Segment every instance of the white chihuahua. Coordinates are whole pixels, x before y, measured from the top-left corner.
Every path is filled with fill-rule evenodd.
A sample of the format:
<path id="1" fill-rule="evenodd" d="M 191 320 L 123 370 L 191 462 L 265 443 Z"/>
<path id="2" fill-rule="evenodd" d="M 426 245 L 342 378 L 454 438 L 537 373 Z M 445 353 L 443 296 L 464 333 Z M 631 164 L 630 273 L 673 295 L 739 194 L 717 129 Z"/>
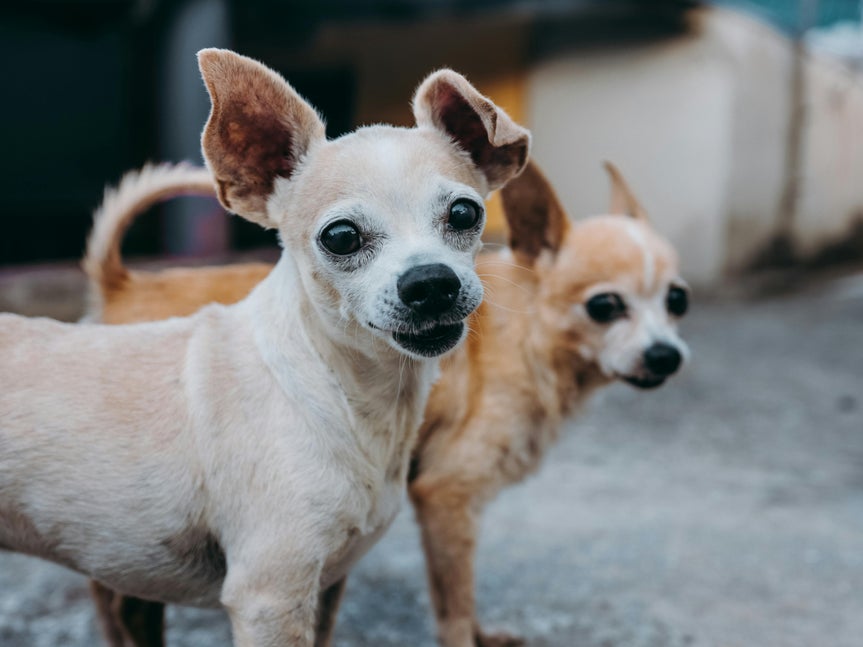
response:
<path id="1" fill-rule="evenodd" d="M 319 116 L 280 76 L 258 63 L 225 50 L 201 51 L 198 61 L 212 100 L 212 112 L 203 134 L 203 150 L 224 207 L 264 226 L 278 228 L 286 251 L 270 275 L 244 300 L 233 306 L 211 305 L 192 317 L 128 326 L 73 325 L 9 315 L 0 318 L 0 547 L 47 558 L 86 574 L 123 593 L 166 602 L 208 606 L 222 603 L 229 613 L 237 646 L 325 645 L 329 641 L 330 618 L 349 566 L 381 535 L 395 515 L 405 486 L 409 459 L 440 355 L 454 348 L 465 335 L 465 318 L 479 305 L 483 291 L 472 266 L 484 220 L 483 198 L 524 168 L 530 135 L 456 73 L 444 69 L 426 78 L 413 98 L 417 128 L 369 127 L 328 142 Z"/>

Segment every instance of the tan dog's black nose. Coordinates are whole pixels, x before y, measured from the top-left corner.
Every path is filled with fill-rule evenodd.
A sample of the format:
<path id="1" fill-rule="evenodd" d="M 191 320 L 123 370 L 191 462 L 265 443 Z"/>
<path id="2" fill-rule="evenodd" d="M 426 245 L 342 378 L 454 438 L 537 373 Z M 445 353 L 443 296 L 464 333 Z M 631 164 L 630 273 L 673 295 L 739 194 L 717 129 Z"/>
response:
<path id="1" fill-rule="evenodd" d="M 650 346 L 644 353 L 644 362 L 647 369 L 652 373 L 659 376 L 667 376 L 672 374 L 677 371 L 682 361 L 682 356 L 677 348 L 667 343 L 657 342 Z"/>
<path id="2" fill-rule="evenodd" d="M 407 271 L 398 279 L 397 288 L 401 301 L 415 313 L 425 317 L 440 315 L 452 308 L 460 292 L 461 282 L 453 270 L 446 265 L 438 263 L 415 266 Z"/>

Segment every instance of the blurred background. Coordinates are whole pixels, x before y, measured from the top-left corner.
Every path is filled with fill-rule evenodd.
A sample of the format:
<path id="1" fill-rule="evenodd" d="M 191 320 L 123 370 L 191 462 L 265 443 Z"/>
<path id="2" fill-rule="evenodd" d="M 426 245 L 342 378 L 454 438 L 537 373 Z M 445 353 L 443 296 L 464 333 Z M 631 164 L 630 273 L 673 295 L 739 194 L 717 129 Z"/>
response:
<path id="1" fill-rule="evenodd" d="M 0 243 L 0 265 L 78 258 L 103 186 L 147 161 L 200 161 L 199 136 L 209 104 L 196 67 L 194 52 L 205 46 L 226 46 L 257 58 L 283 73 L 326 117 L 330 137 L 376 121 L 410 125 L 409 97 L 421 77 L 436 67 L 449 66 L 461 71 L 535 133 L 535 152 L 573 215 L 601 212 L 608 192 L 599 161 L 610 158 L 623 169 L 660 227 L 685 253 L 684 267 L 691 282 L 705 286 L 762 266 L 839 262 L 863 256 L 863 54 L 859 0 L 770 0 L 705 4 L 667 0 L 391 0 L 251 1 L 205 0 L 34 0 L 3 5 L 0 38 L 7 100 L 0 107 L 5 150 L 0 183 L 7 214 Z M 272 242 L 266 235 L 238 220 L 212 216 L 214 205 L 189 204 L 171 208 L 180 216 L 142 219 L 126 239 L 130 254 L 215 254 Z"/>
<path id="2" fill-rule="evenodd" d="M 863 634 L 863 28 L 860 0 L 768 0 L 696 2 L 665 0 L 29 0 L 1 4 L 0 55 L 3 67 L 0 245 L 0 310 L 75 320 L 83 310 L 84 279 L 76 266 L 104 187 L 147 161 L 201 161 L 198 138 L 210 106 L 193 55 L 204 46 L 230 47 L 278 70 L 325 115 L 331 138 L 374 121 L 411 125 L 410 98 L 421 78 L 440 65 L 457 69 L 534 133 L 534 153 L 574 218 L 605 211 L 609 187 L 600 163 L 607 158 L 619 165 L 659 229 L 680 251 L 683 275 L 695 288 L 695 306 L 683 329 L 695 355 L 688 371 L 654 395 L 616 386 L 575 422 L 539 477 L 505 494 L 489 513 L 481 547 L 479 594 L 483 616 L 549 647 L 860 647 Z M 348 589 L 336 644 L 425 647 L 434 644 L 418 544 L 409 513 L 360 566 Z M 17 556 L 0 555 L 0 646 L 94 645 L 98 636 L 81 577 Z M 129 263 L 200 263 L 273 256 L 274 237 L 239 218 L 226 218 L 215 201 L 183 198 L 138 220 L 125 240 Z M 220 614 L 171 610 L 171 645 L 227 644 L 227 628 Z M 502 222 L 492 209 L 487 238 L 502 240 Z"/>

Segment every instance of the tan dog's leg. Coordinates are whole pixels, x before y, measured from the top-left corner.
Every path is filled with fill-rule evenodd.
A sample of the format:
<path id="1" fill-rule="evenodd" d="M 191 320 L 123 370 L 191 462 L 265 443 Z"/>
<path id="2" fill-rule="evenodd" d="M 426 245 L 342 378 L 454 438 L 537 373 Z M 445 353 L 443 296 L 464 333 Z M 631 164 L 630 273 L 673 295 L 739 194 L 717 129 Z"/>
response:
<path id="1" fill-rule="evenodd" d="M 91 592 L 97 607 L 97 611 L 106 641 L 110 647 L 164 647 L 164 604 L 121 595 L 95 581 L 91 581 Z"/>
<path id="2" fill-rule="evenodd" d="M 411 492 L 421 529 L 432 602 L 437 622 L 439 641 L 445 647 L 475 647 L 475 603 L 473 590 L 474 578 L 474 558 L 476 539 L 476 522 L 471 512 L 469 499 L 454 492 L 437 488 L 424 490 L 420 480 L 412 488 Z"/>
<path id="3" fill-rule="evenodd" d="M 522 639 L 504 634 L 482 634 L 477 618 L 474 591 L 474 564 L 478 526 L 477 521 L 482 503 L 481 490 L 476 484 L 461 483 L 456 475 L 449 474 L 443 479 L 440 474 L 433 478 L 422 475 L 410 485 L 410 493 L 421 529 L 431 596 L 437 623 L 439 642 L 444 647 L 518 647 L 525 644 Z"/>
<path id="4" fill-rule="evenodd" d="M 315 647 L 330 647 L 338 609 L 344 592 L 346 582 L 346 578 L 342 578 L 320 594 L 318 613 L 318 620 L 316 630 L 316 636 Z"/>
<path id="5" fill-rule="evenodd" d="M 107 644 L 111 647 L 128 647 L 120 620 L 115 614 L 114 603 L 117 597 L 117 593 L 94 580 L 90 580 L 90 587 L 93 600 L 96 606 L 98 618 Z"/>
<path id="6" fill-rule="evenodd" d="M 125 596 L 120 596 L 118 606 L 119 616 L 131 640 L 131 644 L 135 647 L 164 647 L 164 604 L 156 602 Z"/>

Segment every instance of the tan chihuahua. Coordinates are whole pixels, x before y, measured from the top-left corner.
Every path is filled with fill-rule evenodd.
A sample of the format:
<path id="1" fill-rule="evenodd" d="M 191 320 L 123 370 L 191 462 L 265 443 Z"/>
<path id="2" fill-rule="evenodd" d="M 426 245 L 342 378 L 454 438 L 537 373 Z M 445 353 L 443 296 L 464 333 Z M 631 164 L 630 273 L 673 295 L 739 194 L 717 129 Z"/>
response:
<path id="1" fill-rule="evenodd" d="M 128 326 L 78 325 L 0 314 L 0 547 L 42 557 L 73 568 L 123 594 L 166 602 L 227 608 L 236 644 L 242 647 L 304 647 L 329 643 L 330 616 L 349 568 L 387 528 L 397 511 L 406 482 L 410 457 L 440 356 L 458 345 L 466 333 L 465 319 L 481 303 L 482 287 L 473 267 L 484 219 L 483 197 L 519 172 L 526 162 L 530 136 L 458 74 L 445 69 L 428 76 L 414 95 L 415 129 L 372 126 L 328 142 L 319 116 L 279 75 L 255 61 L 221 49 L 201 51 L 198 59 L 213 105 L 202 139 L 203 152 L 223 206 L 266 227 L 278 228 L 285 250 L 272 272 L 244 299 L 233 306 L 211 305 L 190 317 Z"/>
<path id="2" fill-rule="evenodd" d="M 607 163 L 612 182 L 611 213 L 570 224 L 550 185 L 533 162 L 501 192 L 510 231 L 510 250 L 481 254 L 478 265 L 489 296 L 469 321 L 473 331 L 468 343 L 445 360 L 443 377 L 433 390 L 413 464 L 410 491 L 420 521 L 440 639 L 446 647 L 522 645 L 517 637 L 482 633 L 475 615 L 473 568 L 478 516 L 484 504 L 506 485 L 519 480 L 536 467 L 567 416 L 595 390 L 620 378 L 640 388 L 656 387 L 679 368 L 689 352 L 677 333 L 677 320 L 687 311 L 687 288 L 678 275 L 676 255 L 670 245 L 650 228 L 644 211 L 615 167 Z M 124 231 L 136 215 L 165 197 L 186 193 L 213 195 L 206 171 L 187 167 L 152 167 L 127 176 L 116 191 L 109 191 L 98 215 L 85 265 L 95 297 L 91 316 L 115 323 L 193 311 L 211 300 L 231 303 L 243 297 L 269 269 L 267 265 L 251 264 L 153 272 L 129 272 L 121 265 L 119 248 Z M 111 645 L 162 646 L 162 605 L 130 599 L 94 583 L 94 589 Z M 183 292 L 183 284 L 194 285 L 194 292 Z"/>
<path id="3" fill-rule="evenodd" d="M 474 564 L 479 518 L 482 508 L 506 486 L 519 481 L 535 470 L 562 428 L 562 422 L 599 388 L 620 379 L 640 388 L 656 388 L 680 368 L 689 351 L 677 332 L 677 321 L 687 311 L 688 291 L 679 274 L 674 249 L 651 229 L 645 213 L 614 166 L 606 164 L 612 180 L 612 213 L 571 223 L 547 181 L 535 165 L 529 164 L 524 173 L 501 191 L 510 230 L 510 247 L 497 254 L 481 255 L 477 264 L 488 297 L 470 319 L 473 333 L 462 348 L 442 362 L 443 377 L 433 389 L 412 464 L 409 491 L 420 525 L 440 643 L 446 647 L 508 647 L 525 644 L 521 639 L 504 634 L 484 634 L 477 619 L 474 595 Z"/>

